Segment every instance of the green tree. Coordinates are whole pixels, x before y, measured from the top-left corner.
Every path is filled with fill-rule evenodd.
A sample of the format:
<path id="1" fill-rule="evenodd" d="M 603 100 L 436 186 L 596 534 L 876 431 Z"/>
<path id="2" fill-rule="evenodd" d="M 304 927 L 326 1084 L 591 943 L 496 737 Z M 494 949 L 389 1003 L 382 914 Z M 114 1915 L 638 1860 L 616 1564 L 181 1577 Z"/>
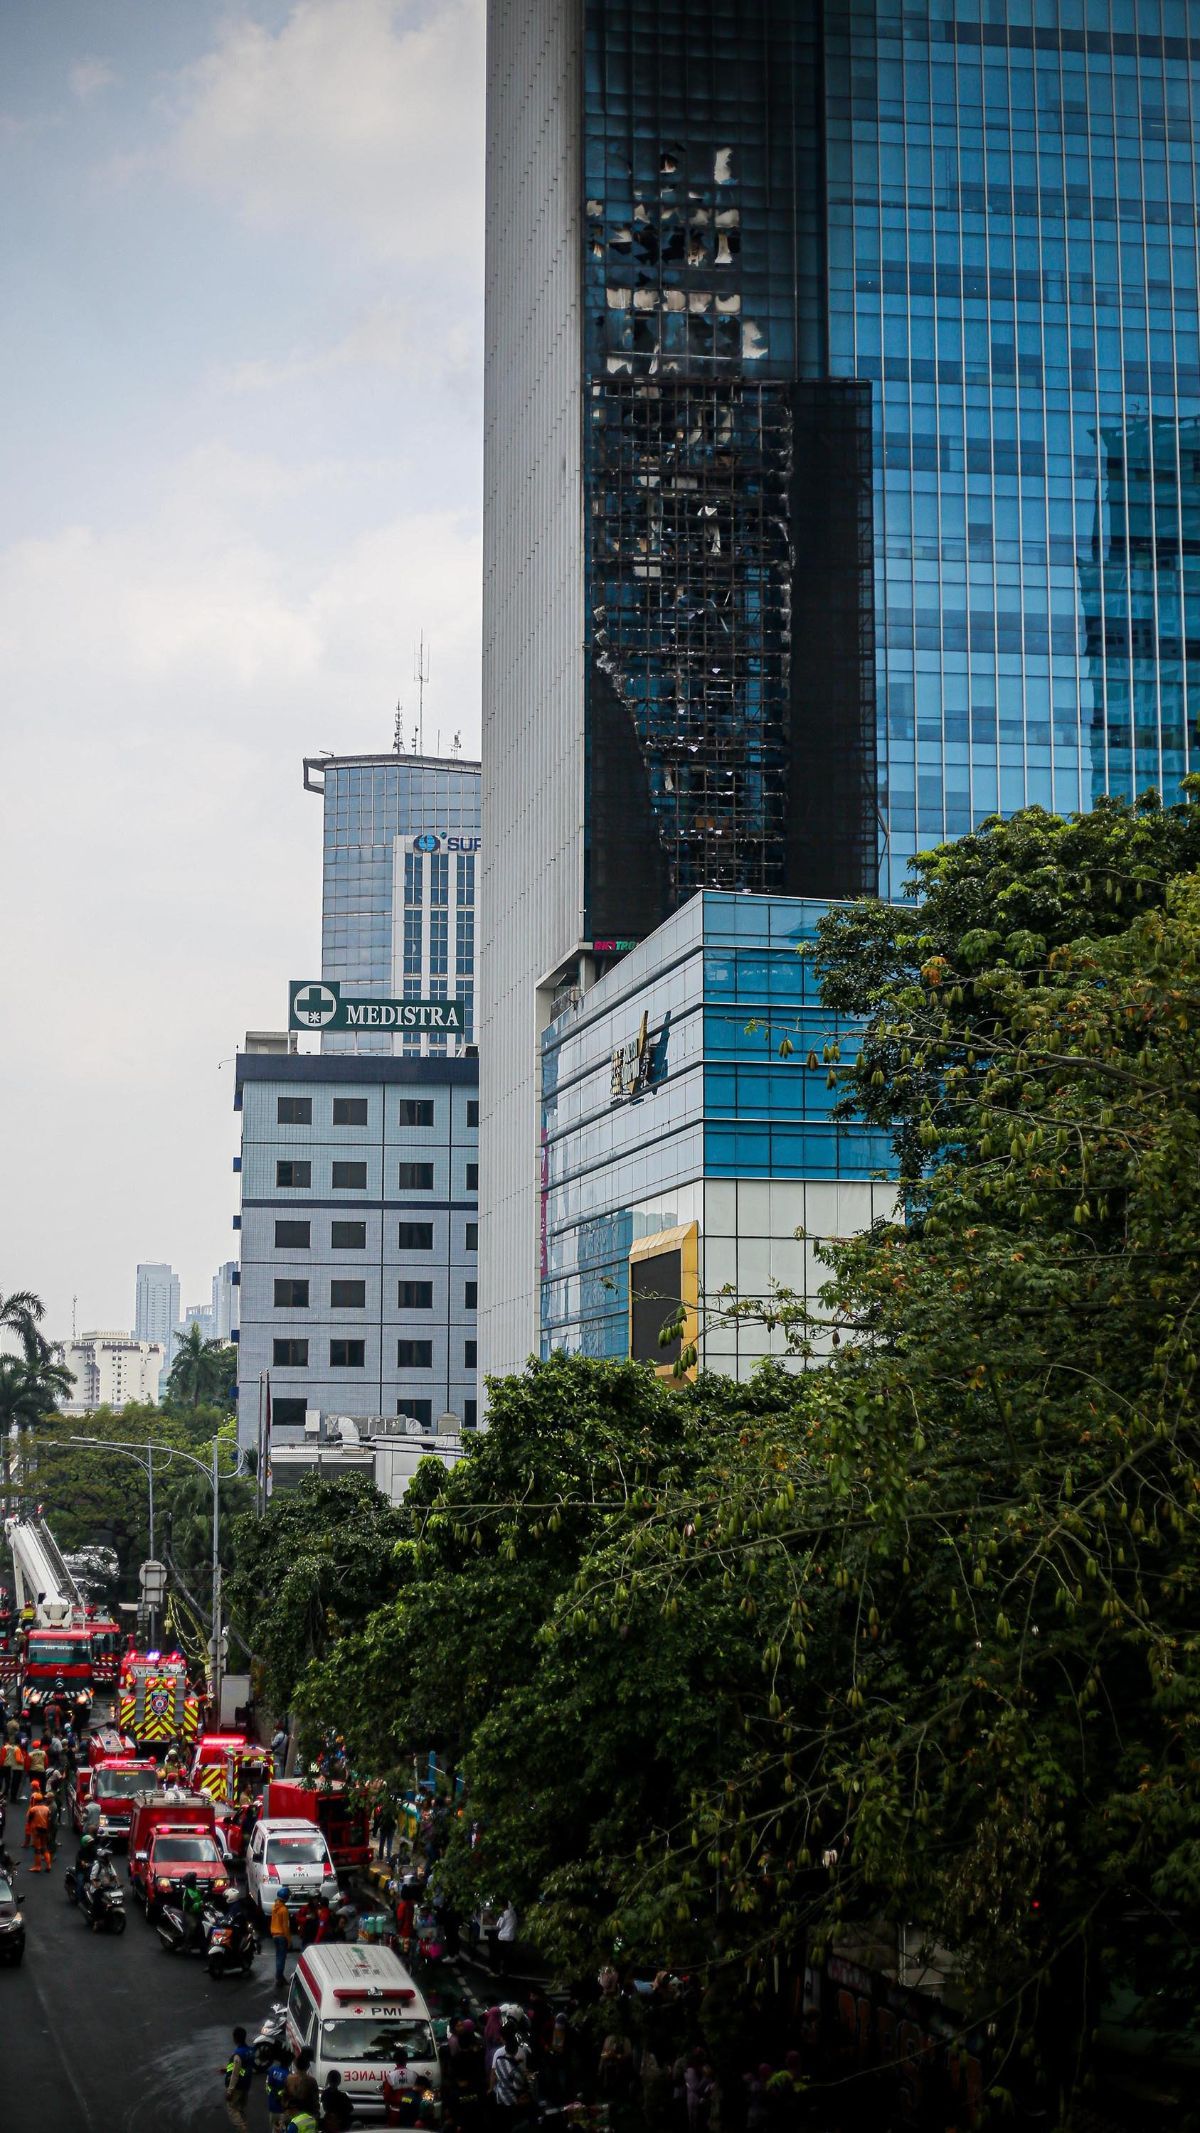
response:
<path id="1" fill-rule="evenodd" d="M 75 1382 L 74 1375 L 63 1363 L 54 1360 L 50 1355 L 33 1362 L 22 1356 L 2 1355 L 0 1359 L 0 1435 L 6 1435 L 13 1427 L 26 1426 L 53 1411 L 59 1401 L 67 1398 Z"/>
<path id="2" fill-rule="evenodd" d="M 0 1334 L 9 1333 L 17 1338 L 24 1358 L 31 1366 L 46 1360 L 54 1353 L 53 1345 L 47 1341 L 40 1329 L 45 1313 L 43 1301 L 31 1290 L 12 1291 L 6 1296 L 0 1295 Z"/>
<path id="3" fill-rule="evenodd" d="M 217 1402 L 224 1398 L 232 1400 L 237 1370 L 237 1349 L 214 1339 L 205 1339 L 198 1324 L 193 1321 L 185 1336 L 175 1336 L 180 1344 L 170 1366 L 168 1381 L 169 1400 L 173 1404 L 198 1409 L 201 1404 Z"/>
<path id="4" fill-rule="evenodd" d="M 1076 939 L 1097 939 L 1123 932 L 1139 910 L 1163 909 L 1172 881 L 1200 867 L 1200 780 L 1186 780 L 1187 802 L 1165 809 L 1152 792 L 1133 805 L 1106 797 L 1084 816 L 1060 817 L 1033 806 L 917 856 L 910 867 L 909 903 L 897 905 L 870 898 L 832 907 L 821 922 L 814 954 L 821 965 L 823 998 L 832 1011 L 865 1019 L 865 1033 L 854 1062 L 834 1070 L 844 1089 L 843 1111 L 892 1130 L 905 1178 L 919 1177 L 927 1160 L 919 1129 L 948 1065 L 963 1066 L 967 1048 L 986 1060 L 988 973 L 1005 968 L 1037 987 L 1048 955 Z M 955 980 L 940 989 L 936 1024 L 928 1019 L 920 971 L 942 958 Z M 922 1043 L 914 1046 L 909 1030 L 910 1011 L 921 1020 Z M 974 1043 L 964 1048 L 960 1037 L 969 1028 Z"/>
<path id="5" fill-rule="evenodd" d="M 262 1519 L 247 1515 L 238 1521 L 233 1536 L 233 1569 L 226 1591 L 236 1619 L 253 1650 L 265 1663 L 268 1693 L 277 1710 L 290 1707 L 296 1682 L 309 1662 L 330 1655 L 394 1591 L 397 1579 L 396 1547 L 409 1531 L 407 1519 L 365 1477 L 316 1474 L 306 1476 L 297 1487 L 274 1495 Z"/>

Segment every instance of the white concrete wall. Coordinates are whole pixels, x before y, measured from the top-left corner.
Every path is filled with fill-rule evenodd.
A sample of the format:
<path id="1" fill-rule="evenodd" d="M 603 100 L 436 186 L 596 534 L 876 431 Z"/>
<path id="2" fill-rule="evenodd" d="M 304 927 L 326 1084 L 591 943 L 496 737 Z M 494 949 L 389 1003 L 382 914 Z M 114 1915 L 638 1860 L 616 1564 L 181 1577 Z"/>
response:
<path id="1" fill-rule="evenodd" d="M 584 616 L 582 499 L 580 142 L 582 21 L 579 0 L 489 0 L 488 34 L 485 369 L 482 874 L 478 957 L 481 1115 L 480 1372 L 518 1369 L 538 1343 L 538 1128 L 537 981 L 574 948 L 582 928 L 584 783 Z"/>

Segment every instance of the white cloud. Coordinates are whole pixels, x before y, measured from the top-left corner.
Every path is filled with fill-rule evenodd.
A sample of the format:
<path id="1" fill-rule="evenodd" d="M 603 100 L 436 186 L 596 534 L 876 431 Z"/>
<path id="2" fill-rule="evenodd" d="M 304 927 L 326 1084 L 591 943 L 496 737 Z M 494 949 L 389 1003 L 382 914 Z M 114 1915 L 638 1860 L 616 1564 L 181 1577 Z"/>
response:
<path id="1" fill-rule="evenodd" d="M 404 376 L 406 394 L 443 383 L 477 385 L 482 362 L 480 340 L 474 320 L 439 320 L 436 332 L 417 306 L 382 305 L 371 309 L 340 338 L 325 345 L 297 346 L 281 359 L 247 359 L 229 370 L 225 381 L 236 393 L 277 392 L 364 370 L 393 372 Z"/>
<path id="2" fill-rule="evenodd" d="M 301 228 L 409 265 L 448 264 L 456 274 L 476 267 L 482 242 L 484 0 L 457 0 L 421 7 L 408 0 L 300 0 L 277 33 L 245 16 L 227 21 L 213 50 L 183 73 L 176 86 L 176 127 L 169 157 L 178 176 L 228 201 L 251 225 L 271 232 Z"/>
<path id="3" fill-rule="evenodd" d="M 247 1028 L 277 1025 L 286 977 L 319 967 L 320 809 L 301 789 L 301 756 L 323 749 L 386 748 L 422 626 L 434 643 L 426 738 L 462 729 L 467 750 L 478 749 L 480 559 L 474 521 L 435 507 L 370 523 L 310 556 L 297 557 L 276 525 L 299 507 L 319 517 L 322 497 L 343 471 L 323 462 L 283 464 L 217 447 L 198 449 L 166 469 L 153 513 L 121 529 L 82 525 L 0 550 L 0 654 L 7 700 L 5 783 L 11 800 L 0 845 L 0 902 L 13 915 L 4 966 L 11 997 L 25 1003 L 0 1054 L 0 1114 L 8 1120 L 0 1274 L 45 1293 L 59 1335 L 77 1290 L 82 1323 L 125 1323 L 136 1259 L 161 1252 L 181 1264 L 192 1291 L 233 1247 L 231 1068 L 219 1069 Z"/>
<path id="4" fill-rule="evenodd" d="M 116 71 L 108 61 L 93 56 L 79 62 L 70 69 L 69 82 L 72 95 L 81 103 L 87 103 L 117 81 Z"/>

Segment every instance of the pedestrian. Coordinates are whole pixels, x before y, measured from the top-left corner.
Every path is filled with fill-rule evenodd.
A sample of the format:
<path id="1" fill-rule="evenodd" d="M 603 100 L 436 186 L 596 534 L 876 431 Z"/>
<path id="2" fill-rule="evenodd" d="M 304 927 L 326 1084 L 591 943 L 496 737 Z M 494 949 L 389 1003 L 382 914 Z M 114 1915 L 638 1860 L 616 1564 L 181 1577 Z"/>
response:
<path id="1" fill-rule="evenodd" d="M 377 1840 L 379 1861 L 390 1865 L 394 1854 L 395 1836 L 397 1823 L 395 1810 L 389 1797 L 385 1797 L 378 1810 Z"/>
<path id="2" fill-rule="evenodd" d="M 496 2053 L 501 2047 L 503 2040 L 503 2020 L 499 2005 L 493 2005 L 486 2010 L 484 2032 L 484 2058 L 485 2076 L 490 2084 L 491 2067 Z"/>
<path id="3" fill-rule="evenodd" d="M 408 2055 L 405 2047 L 398 2044 L 395 2048 L 393 2065 L 382 2076 L 382 2092 L 385 2109 L 385 2124 L 395 2127 L 404 2124 L 412 2083 L 408 2070 Z"/>
<path id="4" fill-rule="evenodd" d="M 285 2085 L 285 2098 L 287 2106 L 292 2114 L 307 2112 L 315 2119 L 321 2108 L 320 2090 L 311 2072 L 312 2052 L 306 2048 L 297 2048 L 293 2065 Z"/>
<path id="5" fill-rule="evenodd" d="M 237 2026 L 232 2031 L 233 2047 L 224 2069 L 226 2117 L 242 2133 L 249 2133 L 244 2109 L 249 2096 L 255 2060 L 253 2048 L 248 2044 L 245 2027 Z"/>
<path id="6" fill-rule="evenodd" d="M 25 1757 L 26 1767 L 30 1776 L 31 1788 L 35 1776 L 40 1784 L 44 1782 L 48 1761 L 46 1742 L 42 1736 L 32 1742 Z"/>
<path id="7" fill-rule="evenodd" d="M 715 2087 L 714 2073 L 701 2048 L 697 2047 L 690 2055 L 684 2079 L 688 2133 L 706 2133 L 709 2121 Z"/>
<path id="8" fill-rule="evenodd" d="M 518 1929 L 518 1914 L 510 1900 L 505 1905 L 498 1922 L 495 1949 L 500 1974 L 505 1977 L 509 1972 Z"/>
<path id="9" fill-rule="evenodd" d="M 19 1801 L 21 1784 L 24 1770 L 24 1758 L 19 1739 L 19 1733 L 14 1735 L 12 1729 L 14 1721 L 9 1720 L 9 1735 L 0 1754 L 0 1770 L 3 1774 L 5 1795 L 13 1803 Z"/>
<path id="10" fill-rule="evenodd" d="M 287 1901 L 288 1891 L 286 1887 L 279 1887 L 270 1914 L 269 1930 L 275 1957 L 275 1983 L 278 1988 L 284 1982 L 286 1959 L 290 1945 L 291 1933 L 291 1920 Z"/>
<path id="11" fill-rule="evenodd" d="M 529 2115 L 533 2106 L 531 2084 L 515 2025 L 505 2025 L 500 2047 L 493 2058 L 489 2080 L 489 2092 L 491 2096 L 495 2121 L 501 2133 Z"/>
<path id="12" fill-rule="evenodd" d="M 287 2106 L 286 2087 L 290 2069 L 284 2046 L 281 2041 L 265 2074 L 265 2091 L 267 2104 L 271 2119 L 272 2133 L 284 2133 L 290 2113 Z"/>
<path id="13" fill-rule="evenodd" d="M 288 1753 L 288 1736 L 285 1725 L 281 1719 L 270 1742 L 270 1747 L 274 1765 L 274 1773 L 277 1777 L 283 1775 Z"/>
<path id="14" fill-rule="evenodd" d="M 412 1896 L 407 1893 L 407 1883 L 395 1906 L 396 1932 L 402 1951 L 407 1951 L 413 1935 L 415 1920 L 415 1906 Z"/>
<path id="15" fill-rule="evenodd" d="M 343 2092 L 341 2074 L 335 2069 L 330 2072 L 321 2094 L 322 2111 L 321 2122 L 321 2133 L 342 2133 L 354 2123 L 354 2107 L 349 2097 Z"/>

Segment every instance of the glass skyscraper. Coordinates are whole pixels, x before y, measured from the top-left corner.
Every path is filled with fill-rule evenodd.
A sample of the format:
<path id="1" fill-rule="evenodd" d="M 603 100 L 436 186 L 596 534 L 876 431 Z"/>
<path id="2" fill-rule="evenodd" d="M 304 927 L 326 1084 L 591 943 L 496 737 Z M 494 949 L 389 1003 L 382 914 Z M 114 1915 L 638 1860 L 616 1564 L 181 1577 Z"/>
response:
<path id="1" fill-rule="evenodd" d="M 512 1368 L 533 1345 L 537 1317 L 537 1028 L 699 888 L 818 897 L 900 889 L 914 851 L 1032 801 L 1067 810 L 1153 786 L 1170 797 L 1195 759 L 1200 682 L 1200 313 L 1197 240 L 1200 16 L 1185 0 L 923 0 L 492 0 L 489 22 L 482 1137 L 484 1365 Z"/>
<path id="2" fill-rule="evenodd" d="M 479 849 L 480 765 L 458 759 L 390 753 L 386 755 L 308 758 L 304 764 L 305 786 L 324 797 L 321 975 L 365 996 L 464 999 L 468 1009 L 466 1041 L 473 1042 L 476 873 Z M 446 1038 L 355 1035 L 323 1036 L 322 1051 L 408 1052 L 446 1049 Z"/>

